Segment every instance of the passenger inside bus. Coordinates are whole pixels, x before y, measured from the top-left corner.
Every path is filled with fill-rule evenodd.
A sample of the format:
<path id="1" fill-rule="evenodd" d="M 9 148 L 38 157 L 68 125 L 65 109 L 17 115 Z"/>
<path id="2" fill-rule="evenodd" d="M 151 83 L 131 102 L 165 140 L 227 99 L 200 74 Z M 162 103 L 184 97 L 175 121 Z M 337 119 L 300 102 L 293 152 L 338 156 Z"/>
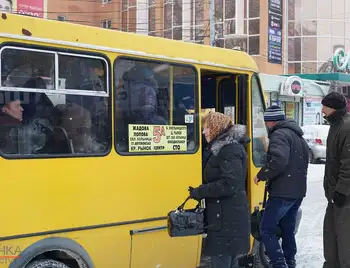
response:
<path id="1" fill-rule="evenodd" d="M 20 103 L 23 110 L 23 119 L 17 129 L 12 131 L 12 135 L 16 131 L 16 138 L 12 137 L 13 150 L 2 150 L 1 152 L 7 154 L 33 155 L 38 154 L 90 154 L 103 153 L 109 148 L 111 135 L 110 133 L 108 97 L 91 96 L 87 94 L 66 94 L 64 90 L 68 89 L 99 92 L 103 91 L 107 92 L 106 87 L 105 62 L 100 59 L 94 59 L 62 55 L 58 56 L 59 64 L 59 89 L 63 90 L 61 94 L 49 92 L 55 89 L 55 59 L 54 54 L 20 49 L 7 48 L 2 51 L 1 58 L 1 86 L 11 89 L 11 87 L 31 89 L 33 92 L 18 92 Z M 0 139 L 4 140 L 6 133 L 0 132 Z M 1 128 L 5 128 L 0 120 Z M 41 92 L 34 92 L 40 88 Z M 44 94 L 42 90 L 48 90 Z M 6 90 L 5 95 L 10 92 Z"/>
<path id="2" fill-rule="evenodd" d="M 14 93 L 8 92 L 1 92 L 0 97 L 0 104 L 1 108 L 0 115 L 0 150 L 5 153 L 9 153 L 9 154 L 17 152 L 18 130 L 21 127 L 23 118 L 23 108 L 19 99 Z"/>
<path id="3" fill-rule="evenodd" d="M 156 125 L 154 124 L 163 125 L 167 125 L 168 123 L 160 113 L 158 102 L 158 95 L 159 89 L 158 84 L 151 69 L 143 64 L 136 64 L 133 67 L 125 71 L 122 76 L 121 84 L 118 88 L 117 99 L 117 107 L 121 107 L 116 114 L 118 123 L 117 124 L 117 147 L 122 151 L 127 151 L 128 143 L 127 137 L 128 137 L 128 124 Z"/>
<path id="4" fill-rule="evenodd" d="M 190 112 L 195 110 L 195 105 L 194 92 L 196 77 L 192 69 L 187 67 L 173 67 L 168 64 L 153 62 L 146 62 L 122 59 L 118 61 L 115 66 L 116 110 L 116 139 L 117 151 L 122 152 L 128 152 L 128 127 L 130 124 L 149 125 L 187 125 L 187 147 L 189 151 L 195 149 L 195 120 L 197 120 L 196 113 Z"/>

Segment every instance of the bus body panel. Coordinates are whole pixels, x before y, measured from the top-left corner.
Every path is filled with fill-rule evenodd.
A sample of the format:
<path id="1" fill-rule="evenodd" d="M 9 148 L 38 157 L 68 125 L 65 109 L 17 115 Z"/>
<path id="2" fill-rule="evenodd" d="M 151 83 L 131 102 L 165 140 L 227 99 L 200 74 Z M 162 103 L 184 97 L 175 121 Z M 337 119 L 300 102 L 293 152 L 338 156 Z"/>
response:
<path id="1" fill-rule="evenodd" d="M 0 227 L 0 245 L 5 246 L 16 246 L 22 251 L 37 241 L 46 237 L 67 237 L 79 243 L 88 253 L 96 267 L 163 267 L 186 268 L 194 267 L 200 258 L 202 237 L 170 238 L 166 231 L 166 216 L 169 211 L 177 208 L 186 198 L 188 186 L 199 186 L 202 182 L 201 149 L 201 137 L 197 142 L 198 150 L 194 154 L 165 155 L 123 156 L 117 153 L 114 146 L 114 131 L 112 131 L 112 148 L 107 156 L 39 159 L 0 159 L 2 174 L 0 186 L 3 190 L 1 198 L 4 205 L 3 214 L 4 219 Z M 257 65 L 250 56 L 245 53 L 169 40 L 46 20 L 8 14 L 0 19 L 0 43 L 14 42 L 29 45 L 40 45 L 54 51 L 57 48 L 100 53 L 109 58 L 111 82 L 114 80 L 113 65 L 115 59 L 120 55 L 143 59 L 163 60 L 169 62 L 190 64 L 198 70 L 206 69 L 228 73 L 247 74 L 251 77 L 253 72 L 257 72 Z M 253 185 L 253 179 L 258 170 L 252 162 L 252 147 L 251 142 L 248 146 L 249 163 L 248 194 L 252 212 L 262 199 L 263 187 Z M 248 101 L 248 135 L 252 133 L 251 119 L 252 115 L 251 102 Z M 196 102 L 200 112 L 200 72 L 199 72 Z M 8 267 L 9 258 L 0 257 L 0 267 Z M 110 89 L 113 106 L 114 86 L 112 82 Z M 112 114 L 112 130 L 114 129 L 114 108 Z M 193 207 L 196 202 L 190 201 L 187 207 Z M 248 92 L 248 100 L 252 99 L 249 85 Z M 199 138 L 201 128 L 199 119 Z"/>

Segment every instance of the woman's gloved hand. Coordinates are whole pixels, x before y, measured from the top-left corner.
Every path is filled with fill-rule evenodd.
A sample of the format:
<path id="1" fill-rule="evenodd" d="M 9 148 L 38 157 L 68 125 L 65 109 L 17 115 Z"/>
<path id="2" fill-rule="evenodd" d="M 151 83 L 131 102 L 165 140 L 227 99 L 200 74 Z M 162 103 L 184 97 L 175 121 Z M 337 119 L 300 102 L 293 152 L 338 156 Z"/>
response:
<path id="1" fill-rule="evenodd" d="M 190 186 L 189 187 L 188 189 L 190 197 L 191 198 L 195 200 L 200 201 L 202 199 L 199 193 L 199 189 L 198 188 L 194 188 Z"/>

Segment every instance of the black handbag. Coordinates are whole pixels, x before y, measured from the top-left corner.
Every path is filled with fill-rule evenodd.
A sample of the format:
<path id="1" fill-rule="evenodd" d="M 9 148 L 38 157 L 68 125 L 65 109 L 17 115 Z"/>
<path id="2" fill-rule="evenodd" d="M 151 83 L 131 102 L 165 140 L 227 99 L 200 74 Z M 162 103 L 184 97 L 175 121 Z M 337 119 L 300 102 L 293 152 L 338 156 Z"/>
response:
<path id="1" fill-rule="evenodd" d="M 200 201 L 195 208 L 191 209 L 184 209 L 185 205 L 190 198 L 189 196 L 177 209 L 169 212 L 167 218 L 167 225 L 168 233 L 170 237 L 182 237 L 200 235 L 205 233 L 204 218 L 204 208 L 200 207 Z"/>
<path id="2" fill-rule="evenodd" d="M 254 211 L 251 215 L 251 234 L 253 237 L 255 239 L 260 242 L 261 242 L 261 238 L 260 227 L 261 222 L 264 212 L 266 203 L 267 195 L 267 191 L 268 191 L 267 187 L 267 183 L 266 182 L 264 193 L 264 197 L 261 210 L 258 209 Z M 278 238 L 281 237 L 282 233 L 281 229 L 279 225 L 277 225 L 276 228 L 276 234 Z"/>

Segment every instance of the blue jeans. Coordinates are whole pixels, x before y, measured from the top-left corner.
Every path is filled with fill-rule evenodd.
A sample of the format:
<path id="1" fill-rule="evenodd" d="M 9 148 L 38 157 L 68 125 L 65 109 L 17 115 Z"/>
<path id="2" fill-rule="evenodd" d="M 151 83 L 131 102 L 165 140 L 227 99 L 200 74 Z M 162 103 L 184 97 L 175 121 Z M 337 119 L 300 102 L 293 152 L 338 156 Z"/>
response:
<path id="1" fill-rule="evenodd" d="M 274 197 L 270 197 L 266 203 L 265 209 L 261 223 L 261 239 L 265 246 L 267 254 L 270 260 L 270 265 L 274 268 L 293 268 L 296 266 L 295 257 L 297 250 L 295 236 L 296 216 L 303 199 L 290 199 Z M 279 223 L 282 233 L 282 249 L 276 235 L 276 228 Z"/>

